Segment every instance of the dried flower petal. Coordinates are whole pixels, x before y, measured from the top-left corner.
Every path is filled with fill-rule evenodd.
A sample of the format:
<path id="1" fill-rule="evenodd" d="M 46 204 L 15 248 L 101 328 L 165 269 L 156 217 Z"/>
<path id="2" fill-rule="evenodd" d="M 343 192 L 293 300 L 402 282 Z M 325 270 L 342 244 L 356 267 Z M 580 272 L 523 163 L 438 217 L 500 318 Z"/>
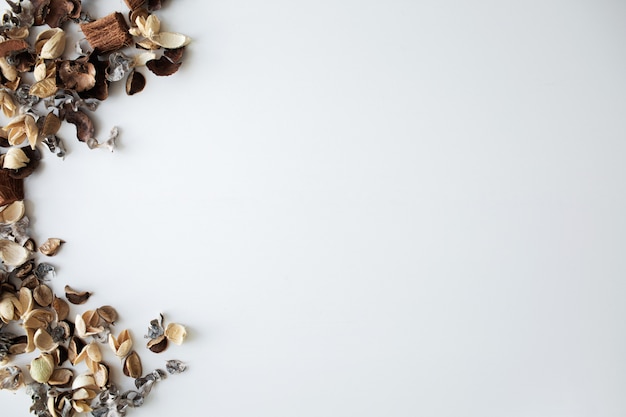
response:
<path id="1" fill-rule="evenodd" d="M 0 258 L 6 265 L 13 266 L 17 266 L 22 264 L 28 260 L 30 253 L 27 249 L 16 243 L 10 240 L 2 239 L 0 242 Z"/>
<path id="2" fill-rule="evenodd" d="M 32 378 L 36 381 L 42 383 L 46 383 L 50 378 L 54 370 L 54 361 L 51 355 L 46 353 L 44 353 L 31 361 L 29 371 Z"/>
<path id="3" fill-rule="evenodd" d="M 125 358 L 123 365 L 123 373 L 127 376 L 133 378 L 137 378 L 141 377 L 142 373 L 142 368 L 141 361 L 138 355 L 134 350 Z"/>
<path id="4" fill-rule="evenodd" d="M 69 302 L 73 304 L 84 304 L 90 297 L 91 293 L 87 291 L 79 291 L 75 290 L 68 285 L 66 285 L 64 289 L 65 289 L 65 295 Z"/>
<path id="5" fill-rule="evenodd" d="M 114 335 L 110 334 L 108 339 L 109 345 L 117 357 L 122 357 L 122 358 L 129 354 L 132 348 L 132 340 L 129 331 L 126 329 L 121 332 L 116 339 Z"/>
<path id="6" fill-rule="evenodd" d="M 65 49 L 66 38 L 65 33 L 61 28 L 53 28 L 52 29 L 46 30 L 40 33 L 37 37 L 35 45 L 40 57 L 44 59 L 55 59 L 61 56 Z"/>
<path id="7" fill-rule="evenodd" d="M 182 325 L 174 323 L 170 323 L 165 330 L 165 333 L 164 333 L 168 340 L 178 345 L 181 345 L 185 339 L 187 335 L 186 328 Z"/>
<path id="8" fill-rule="evenodd" d="M 0 223 L 9 225 L 17 222 L 24 216 L 25 212 L 25 205 L 23 200 L 19 200 L 11 203 L 5 206 L 1 209 L 0 214 Z"/>
<path id="9" fill-rule="evenodd" d="M 41 253 L 47 256 L 52 256 L 56 255 L 62 244 L 66 242 L 58 238 L 49 238 L 38 248 Z"/>

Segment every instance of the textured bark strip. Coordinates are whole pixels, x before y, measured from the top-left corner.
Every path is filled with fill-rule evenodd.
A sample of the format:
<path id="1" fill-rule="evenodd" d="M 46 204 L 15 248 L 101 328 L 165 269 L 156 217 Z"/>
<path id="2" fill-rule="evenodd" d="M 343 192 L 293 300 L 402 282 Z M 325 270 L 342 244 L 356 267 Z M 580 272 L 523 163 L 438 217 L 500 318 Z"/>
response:
<path id="1" fill-rule="evenodd" d="M 9 175 L 8 170 L 0 169 L 0 206 L 3 206 L 24 199 L 24 194 L 23 179 L 17 179 L 13 178 Z"/>
<path id="2" fill-rule="evenodd" d="M 129 28 L 122 14 L 118 12 L 114 12 L 103 18 L 87 23 L 80 24 L 81 29 L 90 45 L 95 49 L 101 52 L 108 52 L 120 49 L 124 47 L 132 44 L 132 36 L 128 33 Z"/>
<path id="3" fill-rule="evenodd" d="M 145 0 L 124 0 L 124 1 L 130 10 L 134 10 L 142 6 L 145 2 Z"/>

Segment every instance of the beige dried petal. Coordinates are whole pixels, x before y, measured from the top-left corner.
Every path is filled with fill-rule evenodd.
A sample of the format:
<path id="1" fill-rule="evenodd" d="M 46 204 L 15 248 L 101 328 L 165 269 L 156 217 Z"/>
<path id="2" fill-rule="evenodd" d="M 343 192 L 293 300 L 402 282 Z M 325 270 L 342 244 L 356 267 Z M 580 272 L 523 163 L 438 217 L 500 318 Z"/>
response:
<path id="1" fill-rule="evenodd" d="M 187 335 L 186 329 L 183 325 L 175 323 L 170 323 L 166 328 L 164 333 L 167 338 L 172 342 L 178 345 L 181 345 L 185 339 Z"/>
<path id="2" fill-rule="evenodd" d="M 56 368 L 53 372 L 49 380 L 48 379 L 48 384 L 54 386 L 67 386 L 71 382 L 74 375 L 72 370 L 67 368 Z"/>
<path id="3" fill-rule="evenodd" d="M 108 384 L 109 378 L 109 371 L 108 367 L 104 364 L 100 363 L 97 367 L 93 374 L 95 382 L 98 387 L 103 388 Z"/>
<path id="4" fill-rule="evenodd" d="M 113 324 L 117 321 L 118 317 L 117 311 L 111 306 L 107 305 L 98 308 L 96 311 L 102 320 L 109 324 Z"/>
<path id="5" fill-rule="evenodd" d="M 133 67 L 136 67 L 145 66 L 148 61 L 152 60 L 157 58 L 156 53 L 150 51 L 146 51 L 135 56 L 134 59 L 133 63 Z"/>
<path id="6" fill-rule="evenodd" d="M 27 261 L 30 255 L 30 251 L 18 244 L 12 241 L 3 238 L 0 242 L 0 258 L 6 265 L 13 266 L 17 266 L 21 265 Z"/>
<path id="7" fill-rule="evenodd" d="M 97 362 L 101 362 L 102 360 L 102 355 L 99 347 L 97 343 L 93 342 L 90 342 L 85 348 L 87 355 L 92 361 Z"/>
<path id="8" fill-rule="evenodd" d="M 39 34 L 35 43 L 37 45 L 42 45 L 39 54 L 42 59 L 55 59 L 61 56 L 65 49 L 66 38 L 63 30 L 59 28 L 53 28 L 42 32 Z"/>
<path id="9" fill-rule="evenodd" d="M 36 121 L 32 115 L 28 114 L 25 119 L 25 132 L 29 143 L 32 149 L 36 147 L 39 134 L 39 130 Z"/>
<path id="10" fill-rule="evenodd" d="M 38 328 L 34 335 L 34 341 L 35 347 L 44 352 L 50 352 L 57 348 L 58 344 L 53 340 L 51 335 L 43 328 Z"/>
<path id="11" fill-rule="evenodd" d="M 52 307 L 56 312 L 57 316 L 57 320 L 61 321 L 66 319 L 69 315 L 69 306 L 66 301 L 55 296 L 52 302 Z"/>
<path id="12" fill-rule="evenodd" d="M 18 72 L 16 68 L 12 65 L 8 63 L 8 62 L 5 57 L 0 57 L 0 71 L 5 78 L 9 81 L 16 81 L 18 78 Z"/>
<path id="13" fill-rule="evenodd" d="M 49 324 L 53 322 L 55 318 L 55 313 L 49 310 L 41 308 L 37 308 L 32 310 L 23 317 L 23 321 L 22 326 L 25 328 L 37 329 L 40 328 L 46 328 Z"/>
<path id="14" fill-rule="evenodd" d="M 72 406 L 75 411 L 79 413 L 85 413 L 90 412 L 94 409 L 90 406 L 90 401 L 76 400 L 72 402 Z M 93 392 L 93 396 L 95 397 L 95 392 Z"/>
<path id="15" fill-rule="evenodd" d="M 21 148 L 10 147 L 4 156 L 3 163 L 3 168 L 8 169 L 13 169 L 17 170 L 26 166 L 30 160 Z"/>
<path id="16" fill-rule="evenodd" d="M 47 67 L 45 63 L 46 62 L 41 62 L 40 64 L 36 65 L 33 71 L 33 74 L 35 81 L 40 81 L 46 78 L 47 71 Z"/>
<path id="17" fill-rule="evenodd" d="M 44 284 L 40 284 L 33 290 L 32 295 L 34 299 L 40 306 L 45 307 L 50 306 L 54 298 L 54 294 L 52 290 L 48 285 Z"/>
<path id="18" fill-rule="evenodd" d="M 97 387 L 95 380 L 93 375 L 89 373 L 84 373 L 79 375 L 73 380 L 72 385 L 72 389 L 76 390 L 83 388 L 92 389 L 96 389 Z"/>
<path id="19" fill-rule="evenodd" d="M 26 39 L 29 35 L 29 28 L 26 26 L 16 26 L 6 31 L 5 34 L 9 39 Z"/>
<path id="20" fill-rule="evenodd" d="M 3 322 L 8 323 L 13 320 L 16 316 L 15 309 L 15 304 L 19 300 L 12 294 L 7 292 L 0 295 L 0 318 Z"/>
<path id="21" fill-rule="evenodd" d="M 169 32 L 160 32 L 149 37 L 150 40 L 160 46 L 167 49 L 175 49 L 180 48 L 189 44 L 191 39 L 185 35 L 179 33 Z"/>
<path id="22" fill-rule="evenodd" d="M 74 321 L 75 325 L 75 330 L 78 336 L 83 337 L 87 336 L 86 335 L 87 329 L 86 324 L 84 319 L 83 319 L 81 314 L 77 314 Z"/>
<path id="23" fill-rule="evenodd" d="M 115 354 L 117 356 L 122 358 L 126 356 L 131 351 L 133 343 L 128 329 L 122 330 L 117 338 L 111 334 L 109 334 L 109 340 L 108 338 L 109 345 Z"/>
<path id="24" fill-rule="evenodd" d="M 54 370 L 54 360 L 50 354 L 45 353 L 31 361 L 29 371 L 32 378 L 36 381 L 40 383 L 47 383 L 51 376 Z"/>
<path id="25" fill-rule="evenodd" d="M 141 361 L 136 351 L 132 351 L 125 359 L 123 365 L 123 373 L 127 376 L 133 378 L 137 378 L 141 377 L 142 373 L 142 368 Z"/>
<path id="26" fill-rule="evenodd" d="M 77 400 L 90 400 L 96 397 L 96 392 L 94 389 L 80 388 L 78 390 L 74 391 L 72 395 L 72 399 Z"/>
<path id="27" fill-rule="evenodd" d="M 46 78 L 33 84 L 29 90 L 29 94 L 41 98 L 46 98 L 51 96 L 55 94 L 58 90 L 58 86 L 53 78 Z"/>
<path id="28" fill-rule="evenodd" d="M 11 95 L 5 91 L 3 89 L 0 93 L 0 106 L 2 110 L 6 117 L 14 117 L 17 107 Z"/>
<path id="29" fill-rule="evenodd" d="M 18 293 L 19 304 L 18 309 L 20 316 L 23 319 L 33 310 L 34 306 L 34 297 L 32 291 L 27 287 L 21 287 Z"/>
<path id="30" fill-rule="evenodd" d="M 66 242 L 58 238 L 49 238 L 38 248 L 41 253 L 47 256 L 55 256 L 62 244 Z"/>
<path id="31" fill-rule="evenodd" d="M 7 224 L 13 224 L 20 220 L 24 216 L 25 212 L 25 205 L 23 200 L 18 200 L 4 207 L 0 213 L 0 223 Z"/>

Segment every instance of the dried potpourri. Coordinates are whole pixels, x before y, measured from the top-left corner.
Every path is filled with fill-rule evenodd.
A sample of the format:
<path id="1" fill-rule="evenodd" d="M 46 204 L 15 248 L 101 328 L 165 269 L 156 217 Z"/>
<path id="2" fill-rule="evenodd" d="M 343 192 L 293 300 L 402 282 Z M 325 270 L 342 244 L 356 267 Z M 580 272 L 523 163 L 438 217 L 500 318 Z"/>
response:
<path id="1" fill-rule="evenodd" d="M 56 255 L 65 241 L 53 236 L 38 247 L 29 235 L 29 222 L 24 203 L 24 179 L 37 169 L 44 148 L 62 158 L 66 153 L 63 143 L 57 134 L 63 122 L 75 125 L 77 139 L 92 148 L 113 148 L 118 131 L 114 126 L 107 140 L 97 141 L 91 114 L 107 96 L 110 83 L 125 80 L 127 95 L 135 95 L 144 89 L 147 80 L 140 70 L 144 66 L 157 76 L 171 75 L 178 70 L 189 38 L 181 34 L 161 30 L 161 22 L 154 12 L 162 8 L 161 0 L 124 0 L 129 9 L 127 16 L 118 11 L 96 20 L 86 13 L 80 0 L 6 0 L 9 7 L 0 17 L 0 109 L 8 121 L 0 132 L 0 177 L 0 390 L 17 390 L 25 386 L 32 400 L 31 413 L 41 417 L 66 417 L 88 412 L 97 417 L 125 416 L 128 409 L 141 406 L 156 382 L 186 370 L 186 365 L 178 360 L 166 361 L 166 371 L 160 369 L 144 374 L 140 356 L 134 348 L 130 330 L 112 331 L 119 314 L 114 307 L 107 305 L 84 311 L 70 318 L 71 309 L 86 302 L 92 294 L 66 285 L 62 295 L 55 294 L 48 282 L 54 275 L 54 268 L 50 263 L 36 261 L 40 254 L 49 257 Z M 164 327 L 162 315 L 159 320 L 152 320 L 148 335 L 148 349 L 161 353 L 169 342 L 181 344 L 188 333 L 183 325 L 171 323 Z M 110 379 L 110 365 L 104 362 L 101 349 L 108 346 L 119 360 L 120 373 L 134 379 L 136 389 L 120 391 L 119 384 Z M 72 50 L 67 48 L 67 31 L 72 25 L 85 35 Z M 30 353 L 28 366 L 18 366 L 13 360 Z"/>

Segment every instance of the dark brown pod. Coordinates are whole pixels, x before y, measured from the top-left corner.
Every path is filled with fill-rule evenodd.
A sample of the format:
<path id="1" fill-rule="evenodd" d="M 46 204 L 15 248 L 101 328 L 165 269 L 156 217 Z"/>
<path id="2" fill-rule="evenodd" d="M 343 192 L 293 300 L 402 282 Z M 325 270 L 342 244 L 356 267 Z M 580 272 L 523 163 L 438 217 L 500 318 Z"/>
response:
<path id="1" fill-rule="evenodd" d="M 160 336 L 154 339 L 149 340 L 147 344 L 148 349 L 153 352 L 156 353 L 160 353 L 167 349 L 168 343 L 168 339 L 163 335 Z"/>
<path id="2" fill-rule="evenodd" d="M 68 285 L 64 287 L 65 292 L 65 296 L 70 303 L 78 305 L 83 304 L 88 300 L 91 295 L 91 293 L 87 291 L 77 291 Z"/>
<path id="3" fill-rule="evenodd" d="M 182 48 L 170 49 L 166 49 L 163 54 L 167 58 L 174 63 L 180 62 L 184 54 L 185 48 L 186 47 L 180 47 Z"/>
<path id="4" fill-rule="evenodd" d="M 132 70 L 128 76 L 126 82 L 126 93 L 129 95 L 133 95 L 142 91 L 146 84 L 146 80 L 144 76 L 139 72 Z"/>
<path id="5" fill-rule="evenodd" d="M 94 66 L 95 70 L 95 84 L 91 89 L 79 92 L 79 96 L 84 99 L 89 98 L 93 98 L 102 101 L 108 98 L 108 92 L 109 82 L 106 77 L 109 65 L 109 60 L 99 60 L 97 54 L 91 54 L 89 57 L 88 62 Z"/>
<path id="6" fill-rule="evenodd" d="M 145 0 L 123 0 L 131 11 L 135 10 L 141 7 L 145 2 Z"/>
<path id="7" fill-rule="evenodd" d="M 65 109 L 64 116 L 66 121 L 75 125 L 77 132 L 77 137 L 80 141 L 85 142 L 90 139 L 94 137 L 95 133 L 95 128 L 91 119 L 84 112 L 80 110 L 74 111 L 71 105 L 66 104 L 64 108 Z"/>
<path id="8" fill-rule="evenodd" d="M 142 376 L 142 365 L 139 356 L 136 351 L 132 351 L 124 360 L 123 367 L 123 374 L 132 378 L 138 378 Z"/>
<path id="9" fill-rule="evenodd" d="M 146 62 L 146 67 L 156 75 L 159 76 L 168 76 L 173 74 L 177 72 L 181 64 L 180 62 L 175 63 L 171 61 L 166 57 L 162 56 L 161 58 L 157 59 L 150 60 Z"/>
<path id="10" fill-rule="evenodd" d="M 32 149 L 29 145 L 21 148 L 25 155 L 29 158 L 29 162 L 25 166 L 21 168 L 16 170 L 8 169 L 3 170 L 7 171 L 9 176 L 16 179 L 22 179 L 27 177 L 34 172 L 39 165 L 41 158 L 41 153 L 38 148 Z"/>

